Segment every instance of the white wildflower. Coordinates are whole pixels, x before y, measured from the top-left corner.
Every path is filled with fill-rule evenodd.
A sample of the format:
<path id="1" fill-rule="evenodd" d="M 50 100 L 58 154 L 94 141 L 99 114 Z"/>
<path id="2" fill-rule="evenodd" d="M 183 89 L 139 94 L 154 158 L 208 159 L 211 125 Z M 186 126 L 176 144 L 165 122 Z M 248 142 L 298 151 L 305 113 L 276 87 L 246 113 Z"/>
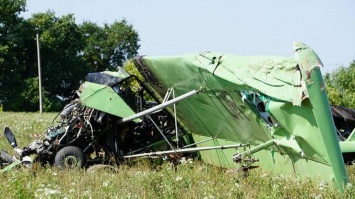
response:
<path id="1" fill-rule="evenodd" d="M 323 180 L 323 182 L 322 180 L 319 186 L 319 189 L 322 190 L 327 186 L 327 182 Z"/>
<path id="2" fill-rule="evenodd" d="M 92 194 L 91 193 L 89 190 L 85 190 L 87 191 L 84 191 L 83 195 L 86 196 L 90 195 L 89 196 Z"/>
<path id="3" fill-rule="evenodd" d="M 240 187 L 239 183 L 236 182 L 235 184 L 236 188 L 239 188 Z"/>
<path id="4" fill-rule="evenodd" d="M 183 164 L 187 163 L 187 161 L 185 157 L 183 157 L 179 160 L 181 164 Z"/>
<path id="5" fill-rule="evenodd" d="M 59 190 L 51 189 L 44 189 L 44 194 L 47 195 L 51 195 L 60 193 L 60 191 Z"/>
<path id="6" fill-rule="evenodd" d="M 206 199 L 214 199 L 215 197 L 211 195 L 210 194 L 207 198 L 207 196 L 203 198 Z"/>
<path id="7" fill-rule="evenodd" d="M 58 194 L 61 192 L 58 190 L 46 188 L 42 189 L 37 189 L 35 193 L 35 197 L 38 197 L 43 198 L 40 196 L 44 196 L 42 195 L 46 196 L 51 195 Z"/>
<path id="8" fill-rule="evenodd" d="M 346 188 L 352 188 L 353 186 L 349 181 L 346 186 L 348 187 Z"/>
<path id="9" fill-rule="evenodd" d="M 104 184 L 101 186 L 106 187 L 107 187 L 109 183 L 108 181 L 102 183 Z"/>
<path id="10" fill-rule="evenodd" d="M 182 180 L 183 179 L 182 176 L 178 176 L 177 178 L 176 176 L 176 180 L 177 182 Z"/>

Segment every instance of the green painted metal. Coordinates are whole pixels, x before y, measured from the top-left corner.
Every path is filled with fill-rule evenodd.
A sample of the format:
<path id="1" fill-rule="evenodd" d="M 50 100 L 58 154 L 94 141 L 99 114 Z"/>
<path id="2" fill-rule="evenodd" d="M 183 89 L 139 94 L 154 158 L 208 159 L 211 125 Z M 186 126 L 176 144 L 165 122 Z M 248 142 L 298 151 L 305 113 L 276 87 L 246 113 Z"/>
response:
<path id="1" fill-rule="evenodd" d="M 329 101 L 327 95 L 325 86 L 322 75 L 320 71 L 320 68 L 322 65 L 321 61 L 311 48 L 305 45 L 300 43 L 294 43 L 294 49 L 296 53 L 296 60 L 298 61 L 302 74 L 302 78 L 306 85 L 307 90 L 309 95 L 309 99 L 312 105 L 312 110 L 315 119 L 317 123 L 318 128 L 321 133 L 321 139 L 318 141 L 323 141 L 322 145 L 325 146 L 326 152 L 324 159 L 328 158 L 327 162 L 330 163 L 334 173 L 334 180 L 338 187 L 342 191 L 343 187 L 347 182 L 347 176 L 346 171 L 340 149 L 336 134 L 336 130 L 330 108 Z"/>
<path id="2" fill-rule="evenodd" d="M 129 105 L 130 104 L 134 103 L 134 99 L 125 92 L 129 90 L 124 91 L 120 90 L 121 84 L 123 84 L 130 76 L 124 71 L 113 72 L 109 71 L 104 71 L 103 74 L 107 74 L 111 76 L 120 78 L 122 80 L 116 85 L 105 85 L 97 83 L 86 81 L 81 87 L 81 93 L 80 100 L 82 104 L 88 107 L 96 109 L 122 118 L 136 114 Z M 142 120 L 138 118 L 133 121 L 139 122 Z"/>
<path id="3" fill-rule="evenodd" d="M 339 141 L 340 148 L 342 152 L 343 153 L 354 153 L 355 143 L 355 141 L 341 141 L 340 143 Z"/>
<path id="4" fill-rule="evenodd" d="M 104 85 L 97 84 L 89 82 L 85 82 L 82 87 L 82 92 L 80 98 L 81 102 L 86 106 L 114 115 L 121 117 L 126 117 L 131 115 L 135 113 L 127 104 L 122 98 L 122 97 L 115 92 L 111 87 Z"/>
<path id="5" fill-rule="evenodd" d="M 260 151 L 261 150 L 265 149 L 275 144 L 275 142 L 274 140 L 270 140 L 266 142 L 258 145 L 250 149 L 248 149 L 241 153 L 236 154 L 238 155 L 233 156 L 233 160 L 236 162 L 241 162 L 244 156 L 249 156 L 255 153 Z"/>
<path id="6" fill-rule="evenodd" d="M 343 154 L 344 153 L 354 153 L 355 145 L 355 130 L 354 128 L 352 132 L 349 136 L 345 141 L 341 141 L 339 142 L 340 148 Z"/>
<path id="7" fill-rule="evenodd" d="M 199 94 L 177 104 L 177 116 L 180 123 L 192 136 L 196 143 L 211 138 L 215 138 L 197 145 L 197 147 L 226 145 L 237 143 L 249 144 L 251 147 L 241 147 L 237 149 L 206 151 L 200 153 L 202 160 L 215 165 L 232 168 L 237 166 L 232 160 L 233 155 L 260 146 L 269 146 L 260 151 L 253 151 L 249 154 L 260 161 L 254 164 L 277 173 L 294 173 L 304 176 L 310 176 L 329 182 L 333 182 L 341 192 L 347 181 L 347 176 L 336 134 L 322 77 L 319 68 L 322 65 L 317 55 L 306 45 L 296 42 L 294 45 L 296 57 L 264 56 L 239 56 L 222 53 L 211 53 L 191 54 L 180 56 L 149 57 L 135 58 L 135 64 L 145 78 L 146 84 L 162 99 L 168 88 L 173 87 L 177 97 L 191 90 L 202 88 Z"/>
<path id="8" fill-rule="evenodd" d="M 22 161 L 18 160 L 14 162 L 4 168 L 0 170 L 0 174 L 3 173 L 4 173 L 11 170 L 15 167 L 21 164 L 21 162 Z"/>
<path id="9" fill-rule="evenodd" d="M 350 134 L 346 141 L 355 141 L 355 130 L 354 128 L 351 134 Z"/>

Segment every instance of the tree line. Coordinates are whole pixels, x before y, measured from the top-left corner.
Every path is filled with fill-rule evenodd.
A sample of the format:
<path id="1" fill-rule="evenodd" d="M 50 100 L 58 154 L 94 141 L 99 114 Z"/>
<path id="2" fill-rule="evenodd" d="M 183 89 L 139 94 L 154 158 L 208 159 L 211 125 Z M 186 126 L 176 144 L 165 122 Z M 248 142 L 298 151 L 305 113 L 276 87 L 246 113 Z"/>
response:
<path id="1" fill-rule="evenodd" d="M 39 109 L 38 69 L 36 39 L 36 34 L 39 35 L 42 75 L 43 97 L 43 111 L 59 111 L 63 106 L 56 96 L 66 96 L 71 91 L 77 89 L 87 73 L 106 70 L 116 70 L 116 66 L 122 66 L 125 61 L 137 55 L 140 41 L 138 33 L 125 19 L 109 24 L 98 25 L 88 21 L 76 25 L 74 14 L 57 17 L 53 11 L 42 13 L 33 14 L 31 18 L 25 19 L 20 14 L 26 10 L 26 0 L 0 0 L 0 107 L 5 111 L 18 111 L 33 112 Z M 330 104 L 355 108 L 355 60 L 348 66 L 343 66 L 324 76 Z"/>
<path id="2" fill-rule="evenodd" d="M 38 70 L 37 55 L 36 34 L 40 35 L 39 36 L 43 93 L 43 111 L 58 111 L 62 106 L 61 102 L 56 98 L 57 95 L 64 96 L 72 90 L 77 89 L 80 84 L 80 80 L 83 80 L 88 72 L 108 70 L 115 70 L 118 66 L 122 66 L 125 61 L 137 55 L 140 46 L 138 42 L 140 41 L 138 33 L 125 19 L 109 24 L 98 25 L 92 22 L 86 21 L 81 24 L 76 24 L 74 14 L 57 17 L 53 11 L 49 11 L 42 13 L 33 14 L 31 18 L 25 19 L 20 14 L 26 10 L 26 0 L 0 0 L 0 102 L 4 111 L 25 111 L 27 112 L 38 111 L 39 107 Z"/>
<path id="3" fill-rule="evenodd" d="M 337 69 L 330 73 L 327 73 L 324 77 L 325 82 L 329 100 L 332 105 L 336 105 L 350 108 L 355 109 L 355 60 L 354 60 L 348 65 L 350 66 L 343 66 Z"/>

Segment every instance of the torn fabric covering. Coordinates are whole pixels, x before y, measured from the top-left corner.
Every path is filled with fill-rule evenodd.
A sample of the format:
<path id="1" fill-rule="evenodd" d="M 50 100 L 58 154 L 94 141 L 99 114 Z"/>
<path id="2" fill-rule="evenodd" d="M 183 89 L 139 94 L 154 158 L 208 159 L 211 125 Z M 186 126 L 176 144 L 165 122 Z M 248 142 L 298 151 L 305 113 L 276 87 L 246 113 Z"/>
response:
<path id="1" fill-rule="evenodd" d="M 118 83 L 129 76 L 125 71 L 121 70 L 117 71 L 119 72 L 114 72 L 108 71 L 92 73 L 88 73 L 86 77 L 86 81 L 94 83 L 103 85 L 112 86 Z"/>
<path id="2" fill-rule="evenodd" d="M 349 120 L 354 121 L 355 121 L 355 110 L 347 108 L 336 106 L 331 106 L 331 109 L 333 116 L 340 118 L 341 118 L 345 121 Z"/>
<path id="3" fill-rule="evenodd" d="M 276 144 L 251 155 L 258 159 L 261 167 L 277 172 L 285 172 L 317 177 L 335 184 L 341 191 L 347 180 L 347 176 L 339 147 L 326 93 L 319 68 L 321 63 L 316 54 L 308 46 L 295 42 L 294 46 L 296 57 L 260 56 L 238 56 L 221 53 L 213 53 L 191 54 L 182 56 L 154 57 L 147 56 L 134 59 L 135 65 L 142 74 L 147 84 L 151 83 L 153 89 L 159 97 L 163 98 L 167 89 L 173 87 L 177 97 L 191 90 L 202 88 L 200 94 L 178 103 L 177 108 L 179 121 L 192 135 L 195 142 L 203 141 L 213 137 L 212 140 L 203 142 L 197 146 L 221 145 L 235 143 L 250 144 L 250 148 L 260 145 L 274 139 Z M 201 152 L 202 159 L 209 163 L 226 167 L 235 167 L 231 157 L 239 151 L 233 149 Z M 239 148 L 240 152 L 248 148 Z"/>
<path id="4" fill-rule="evenodd" d="M 108 74 L 97 72 L 99 73 L 88 73 L 88 75 L 86 77 L 86 81 L 94 83 L 103 85 L 112 86 L 116 84 L 122 80 L 122 78 L 116 77 Z"/>

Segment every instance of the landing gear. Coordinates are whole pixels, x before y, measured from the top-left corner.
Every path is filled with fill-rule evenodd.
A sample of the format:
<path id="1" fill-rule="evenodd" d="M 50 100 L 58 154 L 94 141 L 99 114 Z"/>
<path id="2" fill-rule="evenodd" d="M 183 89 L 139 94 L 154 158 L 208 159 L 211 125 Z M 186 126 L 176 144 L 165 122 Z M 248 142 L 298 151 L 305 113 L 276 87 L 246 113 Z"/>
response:
<path id="1" fill-rule="evenodd" d="M 78 147 L 72 146 L 66 146 L 57 152 L 54 163 L 56 165 L 63 168 L 80 168 L 84 167 L 86 163 L 86 159 L 85 155 L 82 150 Z"/>

